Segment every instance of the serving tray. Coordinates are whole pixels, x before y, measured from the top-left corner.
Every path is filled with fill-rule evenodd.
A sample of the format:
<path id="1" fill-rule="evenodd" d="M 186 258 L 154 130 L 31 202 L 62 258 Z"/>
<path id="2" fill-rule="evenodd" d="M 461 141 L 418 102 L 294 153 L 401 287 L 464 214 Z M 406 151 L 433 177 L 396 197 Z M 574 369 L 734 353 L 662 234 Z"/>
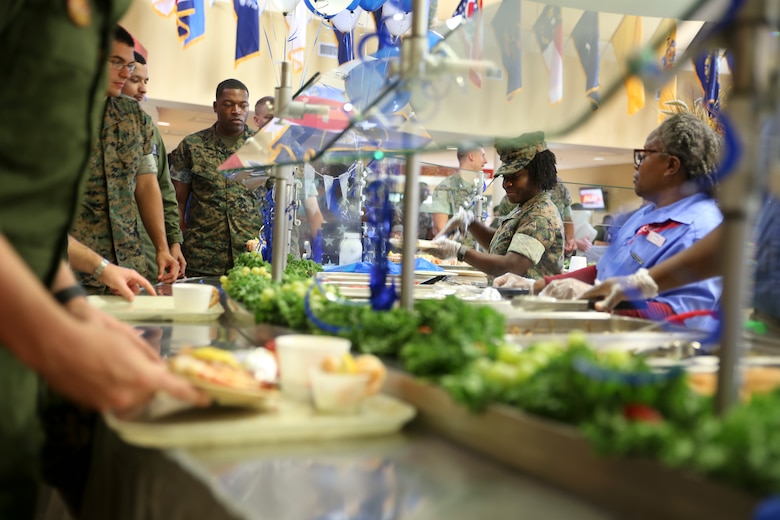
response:
<path id="1" fill-rule="evenodd" d="M 92 305 L 121 320 L 130 321 L 170 321 L 193 322 L 206 322 L 218 319 L 224 310 L 220 303 L 209 308 L 207 312 L 203 313 L 182 312 L 175 310 L 173 296 L 160 296 L 138 295 L 130 302 L 119 296 L 105 296 L 89 295 L 88 300 Z"/>
<path id="2" fill-rule="evenodd" d="M 145 447 L 168 448 L 222 446 L 238 444 L 304 441 L 317 441 L 330 439 L 384 435 L 396 432 L 415 416 L 415 408 L 395 398 L 379 394 L 366 399 L 360 412 L 354 415 L 329 415 L 316 412 L 310 404 L 280 399 L 277 410 L 272 412 L 245 409 L 213 407 L 204 409 L 192 409 L 173 415 L 149 421 L 121 420 L 110 414 L 104 414 L 105 422 L 127 443 Z"/>

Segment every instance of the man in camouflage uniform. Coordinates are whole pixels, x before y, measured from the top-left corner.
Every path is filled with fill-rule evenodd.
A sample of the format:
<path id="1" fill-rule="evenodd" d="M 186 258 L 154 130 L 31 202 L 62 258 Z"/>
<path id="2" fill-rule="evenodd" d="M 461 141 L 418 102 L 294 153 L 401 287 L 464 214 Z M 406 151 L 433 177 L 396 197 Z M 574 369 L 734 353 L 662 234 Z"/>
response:
<path id="1" fill-rule="evenodd" d="M 547 149 L 543 133 L 537 132 L 515 138 L 496 141 L 496 148 L 502 163 L 495 176 L 503 176 L 503 186 L 509 201 L 518 205 L 502 222 L 497 230 L 470 219 L 468 213 L 462 212 L 463 224 L 481 245 L 488 247 L 488 253 L 481 253 L 449 239 L 436 240 L 437 248 L 430 250 L 431 254 L 440 258 L 450 258 L 454 256 L 481 270 L 490 276 L 497 276 L 509 272 L 531 278 L 539 278 L 549 273 L 560 274 L 563 264 L 563 226 L 560 213 L 551 200 L 550 191 L 557 182 L 554 154 Z"/>
<path id="2" fill-rule="evenodd" d="M 157 180 L 162 196 L 165 230 L 170 253 L 179 263 L 179 277 L 185 276 L 186 261 L 181 250 L 181 244 L 184 238 L 179 225 L 178 206 L 174 189 L 170 175 L 166 148 L 158 128 L 147 114 L 148 124 L 152 125 L 153 132 L 152 139 L 152 155 L 154 156 L 157 168 Z M 140 53 L 135 52 L 135 69 L 130 78 L 125 84 L 122 90 L 123 94 L 134 99 L 139 103 L 144 101 L 149 78 L 146 60 Z M 156 251 L 154 245 L 142 222 L 139 219 L 139 229 L 146 253 L 149 272 L 157 272 Z"/>
<path id="3" fill-rule="evenodd" d="M 258 235 L 262 222 L 257 199 L 251 191 L 241 183 L 228 179 L 218 168 L 255 133 L 245 124 L 249 111 L 248 88 L 236 79 L 228 79 L 218 85 L 213 109 L 217 116 L 217 122 L 211 127 L 187 136 L 172 153 L 170 167 L 179 206 L 180 221 L 184 232 L 183 252 L 188 262 L 188 276 L 218 276 L 224 274 L 233 266 L 235 258 L 246 250 L 246 242 Z M 186 222 L 184 214 L 188 199 L 191 199 Z"/>
<path id="4" fill-rule="evenodd" d="M 459 171 L 448 177 L 435 187 L 432 197 L 432 207 L 431 211 L 433 224 L 433 232 L 434 236 L 444 228 L 449 218 L 456 214 L 460 208 L 471 210 L 471 205 L 477 195 L 481 194 L 483 188 L 479 184 L 479 173 L 487 162 L 485 153 L 483 148 L 477 148 L 467 149 L 459 148 L 457 154 L 459 165 Z M 475 243 L 473 236 L 467 236 L 463 240 L 467 247 L 473 247 Z"/>
<path id="5" fill-rule="evenodd" d="M 165 234 L 161 193 L 156 176 L 157 170 L 152 153 L 152 121 L 140 108 L 137 102 L 120 95 L 122 87 L 134 69 L 133 38 L 119 26 L 116 31 L 110 59 L 108 93 L 99 140 L 95 142 L 89 162 L 89 171 L 82 201 L 70 232 L 74 238 L 110 262 L 133 269 L 149 279 L 173 281 L 178 274 L 178 262 L 171 256 Z M 149 271 L 139 229 L 139 214 L 157 249 L 156 265 Z M 89 292 L 99 294 L 109 290 L 94 278 L 98 271 L 88 274 L 76 273 L 79 280 Z"/>

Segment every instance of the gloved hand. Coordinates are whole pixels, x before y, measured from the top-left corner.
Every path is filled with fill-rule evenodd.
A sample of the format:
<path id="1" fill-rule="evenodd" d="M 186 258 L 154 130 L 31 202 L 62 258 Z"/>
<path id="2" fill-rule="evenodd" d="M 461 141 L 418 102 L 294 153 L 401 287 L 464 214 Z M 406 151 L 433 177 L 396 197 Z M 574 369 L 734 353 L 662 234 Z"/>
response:
<path id="1" fill-rule="evenodd" d="M 540 296 L 548 296 L 563 300 L 579 299 L 584 292 L 593 287 L 591 285 L 574 278 L 565 278 L 563 279 L 553 280 L 540 292 Z"/>
<path id="2" fill-rule="evenodd" d="M 524 289 L 528 289 L 530 294 L 534 294 L 534 285 L 536 280 L 524 277 L 511 273 L 506 273 L 493 279 L 493 287 L 500 287 Z"/>
<path id="3" fill-rule="evenodd" d="M 596 302 L 595 306 L 596 310 L 605 311 L 612 310 L 619 302 L 627 300 L 650 299 L 658 296 L 658 287 L 656 283 L 649 274 L 647 269 L 641 268 L 636 273 L 626 276 L 611 278 L 595 286 L 580 296 L 584 299 L 595 299 L 599 297 L 605 297 L 602 301 Z"/>
<path id="4" fill-rule="evenodd" d="M 456 238 L 465 237 L 468 228 L 475 218 L 473 213 L 461 207 L 456 214 L 451 217 L 444 227 L 434 238 L 434 240 L 445 237 L 453 236 Z"/>
<path id="5" fill-rule="evenodd" d="M 433 240 L 430 248 L 426 250 L 426 253 L 430 254 L 440 259 L 448 259 L 456 257 L 458 251 L 461 246 L 461 244 L 457 241 L 445 238 L 438 238 Z"/>

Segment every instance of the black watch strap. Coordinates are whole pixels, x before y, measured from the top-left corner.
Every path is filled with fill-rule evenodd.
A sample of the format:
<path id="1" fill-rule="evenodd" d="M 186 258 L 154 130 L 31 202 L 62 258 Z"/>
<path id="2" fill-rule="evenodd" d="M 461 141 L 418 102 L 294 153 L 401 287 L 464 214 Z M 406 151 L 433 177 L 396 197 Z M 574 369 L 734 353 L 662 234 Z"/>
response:
<path id="1" fill-rule="evenodd" d="M 71 300 L 78 297 L 86 297 L 88 294 L 84 288 L 80 285 L 74 285 L 57 291 L 52 295 L 61 305 L 65 305 Z"/>

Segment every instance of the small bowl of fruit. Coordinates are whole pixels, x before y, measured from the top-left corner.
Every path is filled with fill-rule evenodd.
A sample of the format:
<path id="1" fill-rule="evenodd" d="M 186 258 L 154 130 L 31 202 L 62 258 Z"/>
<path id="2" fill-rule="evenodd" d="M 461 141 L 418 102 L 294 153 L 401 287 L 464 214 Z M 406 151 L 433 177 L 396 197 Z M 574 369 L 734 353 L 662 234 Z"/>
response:
<path id="1" fill-rule="evenodd" d="M 362 355 L 355 357 L 348 353 L 337 356 L 328 356 L 318 367 L 312 367 L 310 374 L 311 390 L 315 408 L 320 412 L 334 414 L 353 414 L 358 413 L 365 398 L 376 393 L 380 390 L 386 376 L 386 369 L 379 359 L 371 355 Z"/>

